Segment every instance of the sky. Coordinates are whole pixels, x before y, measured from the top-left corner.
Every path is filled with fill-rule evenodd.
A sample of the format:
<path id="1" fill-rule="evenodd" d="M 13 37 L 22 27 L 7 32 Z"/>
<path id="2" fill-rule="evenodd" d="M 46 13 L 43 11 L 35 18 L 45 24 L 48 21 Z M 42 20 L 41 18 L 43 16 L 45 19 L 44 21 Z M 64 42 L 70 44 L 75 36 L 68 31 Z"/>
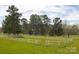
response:
<path id="1" fill-rule="evenodd" d="M 41 6 L 37 5 L 39 6 L 24 5 L 14 5 L 19 9 L 19 13 L 22 13 L 22 19 L 23 17 L 28 19 L 29 20 L 31 14 L 45 15 L 43 14 L 45 14 L 52 20 L 56 17 L 60 17 L 63 21 L 67 20 L 66 21 L 71 24 L 76 24 L 74 23 L 78 24 L 79 22 L 79 5 L 53 5 Z M 5 18 L 5 17 L 8 13 L 5 11 L 7 10 L 9 5 L 0 5 L 0 27 L 2 23 Z"/>
<path id="2" fill-rule="evenodd" d="M 22 13 L 22 18 L 25 18 L 29 20 L 31 14 L 45 15 L 43 14 L 45 14 L 52 20 L 56 17 L 60 17 L 63 21 L 67 20 L 66 21 L 71 24 L 76 24 L 74 23 L 78 24 L 79 22 L 79 5 L 54 5 L 40 6 L 33 6 L 27 5 L 29 6 L 25 5 L 14 5 L 19 9 L 19 13 Z M 1 27 L 2 22 L 5 18 L 5 17 L 8 13 L 5 11 L 7 10 L 9 5 L 0 5 L 0 25 Z"/>
<path id="3" fill-rule="evenodd" d="M 0 27 L 3 25 L 1 25 L 3 21 L 5 18 L 5 17 L 8 13 L 5 11 L 7 10 L 9 5 L 14 5 L 18 8 L 20 13 L 22 13 L 22 19 L 23 17 L 29 19 L 31 14 L 35 14 L 42 15 L 46 14 L 51 20 L 51 21 L 56 17 L 60 17 L 61 19 L 62 20 L 68 22 L 70 24 L 78 24 L 79 22 L 79 5 L 75 5 L 75 4 L 73 5 L 72 6 L 71 1 L 70 0 L 65 0 L 67 1 L 61 0 L 62 1 L 58 0 L 57 1 L 55 0 L 27 0 L 29 1 L 25 0 L 4 0 L 0 1 Z M 72 0 L 72 4 L 73 3 L 75 2 Z M 79 4 L 77 2 L 76 0 L 76 4 L 77 4 Z M 68 4 L 69 1 L 71 2 L 69 3 Z"/>

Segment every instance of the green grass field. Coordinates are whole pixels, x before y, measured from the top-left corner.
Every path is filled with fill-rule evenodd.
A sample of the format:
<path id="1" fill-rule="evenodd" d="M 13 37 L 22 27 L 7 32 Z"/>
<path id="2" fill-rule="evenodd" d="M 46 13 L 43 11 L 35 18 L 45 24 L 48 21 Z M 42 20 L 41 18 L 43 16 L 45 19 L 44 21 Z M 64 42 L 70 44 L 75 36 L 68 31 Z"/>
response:
<path id="1" fill-rule="evenodd" d="M 71 36 L 68 38 L 67 36 L 63 37 L 63 36 L 58 37 L 48 36 L 41 36 L 27 35 L 23 35 L 23 38 L 17 38 L 10 35 L 6 35 L 2 34 L 0 36 L 0 54 L 78 54 L 79 52 L 79 36 L 77 35 Z"/>

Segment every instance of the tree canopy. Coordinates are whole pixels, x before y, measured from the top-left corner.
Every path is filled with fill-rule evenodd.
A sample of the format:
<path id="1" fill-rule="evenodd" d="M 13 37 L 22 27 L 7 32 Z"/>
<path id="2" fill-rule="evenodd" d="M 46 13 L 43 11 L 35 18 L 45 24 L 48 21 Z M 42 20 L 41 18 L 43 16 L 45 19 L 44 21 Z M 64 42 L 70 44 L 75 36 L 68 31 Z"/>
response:
<path id="1" fill-rule="evenodd" d="M 3 32 L 5 33 L 12 34 L 10 33 L 15 34 L 17 34 L 21 32 L 20 19 L 21 15 L 22 14 L 18 13 L 18 9 L 13 5 L 11 6 L 9 6 L 8 10 L 5 11 L 9 13 L 8 16 L 5 16 L 5 20 L 3 22 Z"/>

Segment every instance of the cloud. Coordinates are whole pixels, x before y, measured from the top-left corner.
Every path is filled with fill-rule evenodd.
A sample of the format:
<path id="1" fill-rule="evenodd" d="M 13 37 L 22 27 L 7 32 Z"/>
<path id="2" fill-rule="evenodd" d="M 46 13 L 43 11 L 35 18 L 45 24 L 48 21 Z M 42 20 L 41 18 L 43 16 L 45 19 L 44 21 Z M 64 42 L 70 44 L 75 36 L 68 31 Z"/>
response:
<path id="1" fill-rule="evenodd" d="M 66 18 L 70 18 L 70 19 L 74 18 L 73 19 L 75 18 L 79 18 L 79 11 L 75 12 L 74 12 L 67 16 L 64 17 Z"/>
<path id="2" fill-rule="evenodd" d="M 54 17 L 59 17 L 63 20 L 66 20 L 70 22 L 75 22 L 73 23 L 78 22 L 79 16 L 79 5 L 32 5 L 34 6 L 30 5 L 15 5 L 19 10 L 19 12 L 23 14 L 22 17 L 29 19 L 31 14 L 39 14 L 40 15 L 47 14 L 49 18 L 53 20 Z M 1 19 L 0 24 L 5 15 L 7 15 L 6 9 L 7 10 L 9 5 L 0 5 L 0 21 Z M 76 22 L 76 20 L 77 20 L 77 21 Z"/>
<path id="3" fill-rule="evenodd" d="M 13 4 L 18 5 L 32 5 L 30 6 L 37 5 L 43 5 L 41 6 L 45 5 L 49 5 L 53 4 L 51 5 L 58 3 L 56 4 L 61 4 L 61 1 L 59 0 L 53 0 L 55 1 L 51 0 L 1 0 L 0 3 L 2 5 L 9 5 L 7 4 L 11 5 L 15 5 Z"/>
<path id="4" fill-rule="evenodd" d="M 1 5 L 0 8 L 0 16 L 3 16 L 7 14 L 6 10 L 8 9 L 8 6 L 4 5 Z"/>

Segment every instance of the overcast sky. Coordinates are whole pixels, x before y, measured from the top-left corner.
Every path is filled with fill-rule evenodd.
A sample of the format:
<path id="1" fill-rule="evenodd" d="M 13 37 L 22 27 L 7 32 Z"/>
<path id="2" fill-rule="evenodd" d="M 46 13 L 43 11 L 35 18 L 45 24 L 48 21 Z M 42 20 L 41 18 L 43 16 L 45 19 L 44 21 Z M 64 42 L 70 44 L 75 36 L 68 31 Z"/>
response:
<path id="1" fill-rule="evenodd" d="M 27 0 L 29 1 L 25 0 L 27 1 L 21 0 L 3 0 L 1 1 L 0 2 L 0 27 L 4 18 L 5 20 L 5 15 L 7 15 L 6 9 L 7 11 L 8 7 L 8 6 L 13 4 L 14 5 L 19 9 L 19 12 L 23 14 L 22 17 L 24 17 L 28 19 L 29 19 L 30 15 L 33 14 L 37 14 L 41 15 L 45 14 L 48 15 L 49 18 L 52 19 L 57 16 L 58 17 L 59 17 L 63 20 L 68 20 L 70 24 L 71 23 L 72 24 L 77 23 L 78 25 L 79 21 L 79 5 L 56 5 L 52 5 L 52 1 L 53 3 L 54 4 L 54 2 L 58 2 L 56 3 L 62 2 L 58 0 L 59 1 L 45 0 Z"/>

